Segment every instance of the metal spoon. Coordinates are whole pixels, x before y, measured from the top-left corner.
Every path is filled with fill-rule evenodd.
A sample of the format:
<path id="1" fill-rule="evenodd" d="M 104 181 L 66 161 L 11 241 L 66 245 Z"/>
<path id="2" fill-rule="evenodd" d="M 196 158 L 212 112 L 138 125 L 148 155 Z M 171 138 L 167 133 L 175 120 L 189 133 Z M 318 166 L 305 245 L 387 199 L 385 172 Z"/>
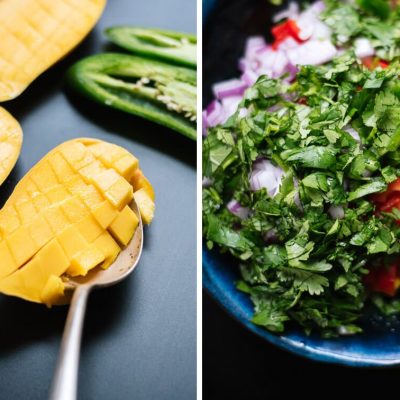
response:
<path id="1" fill-rule="evenodd" d="M 91 290 L 94 288 L 110 286 L 121 281 L 125 278 L 134 270 L 141 256 L 143 245 L 143 227 L 141 218 L 136 203 L 132 200 L 131 207 L 139 218 L 139 224 L 133 237 L 129 244 L 123 249 L 115 261 L 108 269 L 104 270 L 97 268 L 88 273 L 86 277 L 75 278 L 68 282 L 68 289 L 73 290 L 72 298 L 64 331 L 58 360 L 50 392 L 49 400 L 76 400 L 77 396 L 77 388 L 80 348 L 84 318 L 88 296 Z"/>

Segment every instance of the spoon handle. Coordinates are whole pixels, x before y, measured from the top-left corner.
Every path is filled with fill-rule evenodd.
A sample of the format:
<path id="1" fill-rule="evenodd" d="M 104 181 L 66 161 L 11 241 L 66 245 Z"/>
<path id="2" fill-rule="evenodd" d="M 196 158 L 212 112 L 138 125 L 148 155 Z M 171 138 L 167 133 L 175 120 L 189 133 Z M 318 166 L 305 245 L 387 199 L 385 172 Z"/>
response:
<path id="1" fill-rule="evenodd" d="M 77 387 L 80 349 L 83 325 L 88 295 L 90 291 L 90 286 L 83 285 L 77 287 L 74 292 L 69 311 L 62 339 L 61 348 L 50 392 L 49 400 L 76 400 L 77 396 Z"/>

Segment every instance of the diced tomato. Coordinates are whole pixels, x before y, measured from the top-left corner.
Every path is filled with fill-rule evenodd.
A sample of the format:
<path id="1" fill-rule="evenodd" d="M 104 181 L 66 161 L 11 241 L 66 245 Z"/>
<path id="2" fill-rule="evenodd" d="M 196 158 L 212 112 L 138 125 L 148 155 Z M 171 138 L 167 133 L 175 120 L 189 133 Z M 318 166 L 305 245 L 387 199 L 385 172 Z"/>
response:
<path id="1" fill-rule="evenodd" d="M 376 57 L 368 56 L 370 57 L 364 57 L 362 60 L 363 65 L 367 67 L 369 70 L 373 70 L 377 68 L 379 66 L 384 69 L 388 68 L 390 64 L 390 63 L 384 60 L 382 60 Z"/>
<path id="2" fill-rule="evenodd" d="M 382 267 L 370 269 L 369 274 L 364 277 L 364 283 L 372 292 L 376 292 L 383 293 L 389 296 L 394 296 L 396 292 L 397 286 L 397 282 L 398 268 L 396 264 L 394 264 L 389 267 Z"/>
<path id="3" fill-rule="evenodd" d="M 390 63 L 384 60 L 380 60 L 379 63 L 379 64 L 381 67 L 381 68 L 385 69 L 389 67 Z"/>
<path id="4" fill-rule="evenodd" d="M 378 193 L 371 195 L 371 199 L 377 206 L 380 211 L 388 211 L 392 208 L 398 203 L 397 199 L 400 199 L 400 177 L 397 180 L 389 184 L 387 190 L 382 193 Z"/>
<path id="5" fill-rule="evenodd" d="M 378 207 L 380 211 L 385 212 L 389 212 L 394 208 L 400 208 L 400 195 L 399 193 L 395 193 L 395 194 L 389 197 L 385 203 Z"/>
<path id="6" fill-rule="evenodd" d="M 400 178 L 397 179 L 397 180 L 393 182 L 388 185 L 388 191 L 390 192 L 397 191 L 395 192 L 400 192 Z"/>
<path id="7" fill-rule="evenodd" d="M 306 105 L 307 105 L 307 99 L 306 97 L 302 97 L 300 98 L 299 98 L 297 102 L 299 103 L 297 104 Z"/>
<path id="8" fill-rule="evenodd" d="M 290 37 L 300 43 L 305 42 L 299 37 L 300 29 L 295 21 L 289 18 L 288 20 L 280 24 L 273 27 L 272 29 L 272 33 L 275 39 L 274 44 L 273 42 L 272 47 L 275 51 L 283 41 Z"/>
<path id="9" fill-rule="evenodd" d="M 375 62 L 375 58 L 370 56 L 366 57 L 365 56 L 362 60 L 362 64 L 369 69 L 372 70 L 376 68 Z"/>

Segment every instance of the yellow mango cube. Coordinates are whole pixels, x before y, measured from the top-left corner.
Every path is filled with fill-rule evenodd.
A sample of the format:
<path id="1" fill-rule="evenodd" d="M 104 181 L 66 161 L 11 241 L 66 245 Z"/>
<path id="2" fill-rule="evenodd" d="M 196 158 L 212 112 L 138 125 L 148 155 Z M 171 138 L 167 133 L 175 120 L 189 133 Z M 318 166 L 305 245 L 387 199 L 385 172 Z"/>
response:
<path id="1" fill-rule="evenodd" d="M 139 219 L 131 208 L 127 204 L 110 225 L 108 229 L 111 233 L 122 245 L 126 246 L 132 238 L 137 227 L 139 223 Z"/>
<path id="2" fill-rule="evenodd" d="M 48 161 L 45 160 L 41 163 L 36 165 L 32 171 L 31 170 L 30 176 L 32 180 L 39 189 L 39 190 L 43 192 L 58 184 L 59 183 L 55 174 L 51 168 Z"/>
<path id="3" fill-rule="evenodd" d="M 86 187 L 79 192 L 79 196 L 83 201 L 87 207 L 91 209 L 101 204 L 105 199 L 96 188 L 92 185 L 87 185 Z"/>
<path id="4" fill-rule="evenodd" d="M 71 260 L 71 264 L 66 273 L 73 277 L 76 276 L 84 276 L 92 269 L 99 265 L 103 262 L 105 258 L 103 253 L 92 243 L 79 253 Z"/>
<path id="5" fill-rule="evenodd" d="M 21 226 L 12 233 L 8 235 L 6 240 L 9 247 L 16 262 L 18 267 L 21 266 L 35 254 L 38 248 L 35 244 L 32 239 L 29 231 L 26 226 Z"/>
<path id="6" fill-rule="evenodd" d="M 94 241 L 101 235 L 104 230 L 100 225 L 94 218 L 92 215 L 88 215 L 88 216 L 78 222 L 75 223 L 74 226 L 83 237 L 90 243 Z"/>
<path id="7" fill-rule="evenodd" d="M 36 302 L 40 302 L 40 293 L 38 289 L 38 281 L 40 286 L 41 273 L 40 268 L 40 262 L 35 257 L 21 269 L 18 270 L 14 273 L 0 280 L 0 291 L 5 294 L 19 297 L 26 300 Z"/>
<path id="8" fill-rule="evenodd" d="M 106 169 L 102 164 L 102 163 L 97 160 L 94 160 L 94 161 L 79 170 L 79 173 L 82 177 L 87 183 L 91 183 L 94 177 L 106 171 Z"/>
<path id="9" fill-rule="evenodd" d="M 30 201 L 23 201 L 25 202 L 17 203 L 15 206 L 16 209 L 22 224 L 27 224 L 31 222 L 35 217 L 37 214 L 36 208 L 35 208 L 33 203 Z"/>
<path id="10" fill-rule="evenodd" d="M 44 216 L 54 233 L 56 233 L 56 234 L 60 232 L 64 229 L 70 224 L 66 217 L 62 211 L 59 205 L 55 205 L 57 206 L 52 206 L 46 209 L 43 213 Z"/>
<path id="11" fill-rule="evenodd" d="M 24 267 L 0 281 L 0 291 L 7 294 L 17 296 L 30 301 L 41 302 L 41 295 L 51 275 L 59 276 L 64 273 L 67 268 L 69 263 L 61 247 L 57 241 L 54 239 L 40 250 L 33 259 L 28 262 Z"/>
<path id="12" fill-rule="evenodd" d="M 92 152 L 93 155 L 97 158 L 102 154 L 107 151 L 109 146 L 107 146 L 107 144 L 103 142 L 96 142 L 98 143 L 94 143 L 87 146 L 88 150 Z"/>
<path id="13" fill-rule="evenodd" d="M 40 301 L 45 304 L 50 308 L 53 304 L 57 304 L 60 298 L 64 297 L 65 285 L 61 278 L 55 275 L 51 275 L 47 281 L 40 295 Z"/>
<path id="14" fill-rule="evenodd" d="M 48 243 L 38 252 L 36 256 L 40 262 L 42 274 L 47 278 L 49 276 L 53 274 L 57 276 L 61 276 L 67 269 L 70 264 L 69 260 L 64 251 L 61 245 L 58 240 L 55 238 Z"/>
<path id="15" fill-rule="evenodd" d="M 140 189 L 144 189 L 153 201 L 153 203 L 155 199 L 155 195 L 153 187 L 146 177 L 144 176 L 142 171 L 139 169 L 137 169 L 132 176 L 130 180 L 131 185 L 132 184 L 134 192 L 140 190 Z"/>
<path id="16" fill-rule="evenodd" d="M 70 194 L 66 188 L 62 185 L 57 185 L 55 186 L 49 190 L 44 192 L 45 196 L 49 199 L 50 204 L 56 204 L 63 201 L 69 197 L 70 197 Z"/>
<path id="17" fill-rule="evenodd" d="M 34 205 L 37 212 L 40 212 L 46 208 L 50 206 L 50 202 L 48 198 L 45 195 L 41 194 L 36 194 L 32 199 L 32 201 Z"/>
<path id="18" fill-rule="evenodd" d="M 56 152 L 49 157 L 49 162 L 59 182 L 64 182 L 68 179 L 75 174 L 74 170 L 72 169 L 66 160 L 62 157 L 60 153 Z"/>
<path id="19" fill-rule="evenodd" d="M 96 175 L 92 178 L 93 183 L 100 192 L 104 193 L 114 184 L 120 179 L 120 175 L 113 169 L 106 169 L 106 170 Z"/>
<path id="20" fill-rule="evenodd" d="M 45 244 L 51 240 L 53 236 L 53 232 L 50 226 L 46 220 L 43 215 L 37 215 L 31 223 L 27 225 L 28 230 L 31 237 L 36 247 L 39 248 L 43 247 Z"/>
<path id="21" fill-rule="evenodd" d="M 76 255 L 87 247 L 88 243 L 75 227 L 71 225 L 58 234 L 57 238 L 59 243 L 60 243 L 63 250 L 67 257 L 71 260 Z"/>
<path id="22" fill-rule="evenodd" d="M 3 235 L 11 233 L 15 231 L 21 224 L 20 220 L 18 216 L 12 215 L 5 219 L 1 218 L 0 225 L 0 231 L 1 231 Z"/>
<path id="23" fill-rule="evenodd" d="M 106 229 L 115 218 L 117 216 L 118 212 L 108 201 L 104 201 L 104 202 L 97 206 L 91 209 L 91 212 L 96 221 L 104 228 L 102 229 Z"/>
<path id="24" fill-rule="evenodd" d="M 103 269 L 107 269 L 115 260 L 120 252 L 120 247 L 108 232 L 104 231 L 95 241 L 94 244 L 103 254 L 105 258 L 101 266 Z"/>
<path id="25" fill-rule="evenodd" d="M 125 179 L 121 177 L 118 181 L 111 186 L 105 193 L 106 198 L 113 204 L 116 208 L 121 209 L 131 201 L 133 197 L 133 191 L 132 187 Z"/>
<path id="26" fill-rule="evenodd" d="M 117 146 L 113 145 L 110 146 L 106 144 L 106 151 L 103 152 L 97 156 L 100 161 L 105 165 L 112 168 L 114 166 L 114 162 L 118 159 L 122 157 L 125 151 Z"/>
<path id="27" fill-rule="evenodd" d="M 83 179 L 78 175 L 74 175 L 64 182 L 64 184 L 68 191 L 72 194 L 78 194 L 84 190 L 87 185 Z"/>
<path id="28" fill-rule="evenodd" d="M 90 214 L 89 210 L 78 196 L 74 196 L 60 204 L 61 209 L 67 218 L 69 222 L 74 223 L 80 220 Z"/>
<path id="29" fill-rule="evenodd" d="M 121 158 L 117 160 L 113 163 L 113 166 L 117 172 L 121 175 L 127 180 L 129 181 L 137 169 L 139 165 L 139 162 L 137 158 L 133 156 L 128 153 Z"/>
<path id="30" fill-rule="evenodd" d="M 94 156 L 87 150 L 85 145 L 76 141 L 70 141 L 61 146 L 60 151 L 61 154 L 65 159 L 74 171 L 78 171 L 85 166 L 89 164 L 94 160 Z"/>
<path id="31" fill-rule="evenodd" d="M 27 182 L 25 189 L 25 191 L 29 196 L 31 198 L 40 193 L 40 191 L 39 189 L 34 182 L 30 179 L 28 179 Z"/>
<path id="32" fill-rule="evenodd" d="M 18 265 L 17 265 L 7 244 L 4 240 L 3 242 L 0 243 L 0 257 L 2 268 L 1 266 L 0 273 L 0 280 L 13 272 L 18 269 Z"/>
<path id="33" fill-rule="evenodd" d="M 155 207 L 154 203 L 148 194 L 144 189 L 140 189 L 134 193 L 134 198 L 137 205 L 139 209 L 142 219 L 145 224 L 150 224 L 154 216 Z"/>

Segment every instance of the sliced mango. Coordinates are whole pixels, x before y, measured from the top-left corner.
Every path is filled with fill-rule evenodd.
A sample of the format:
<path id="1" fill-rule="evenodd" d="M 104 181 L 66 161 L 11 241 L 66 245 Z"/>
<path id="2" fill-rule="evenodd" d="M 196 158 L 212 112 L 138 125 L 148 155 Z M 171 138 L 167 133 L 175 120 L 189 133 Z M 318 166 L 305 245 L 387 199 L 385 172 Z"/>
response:
<path id="1" fill-rule="evenodd" d="M 33 167 L 18 184 L 0 213 L 0 292 L 35 302 L 42 302 L 49 306 L 63 303 L 67 297 L 65 290 L 65 283 L 69 277 L 84 276 L 92 269 L 98 267 L 107 268 L 113 263 L 123 246 L 127 245 L 133 236 L 139 223 L 138 215 L 130 208 L 129 203 L 135 197 L 143 221 L 149 223 L 153 217 L 154 203 L 148 191 L 151 186 L 138 168 L 138 160 L 123 148 L 112 144 L 92 139 L 76 139 L 62 144 L 53 150 Z M 132 182 L 133 176 L 140 177 L 133 186 Z"/>
<path id="2" fill-rule="evenodd" d="M 14 166 L 19 156 L 21 149 L 23 136 L 21 127 L 11 114 L 8 113 L 5 109 L 0 107 L 0 185 L 3 183 L 10 173 Z M 1 74 L 1 67 L 0 69 L 0 76 Z M 1 1 L 0 6 L 1 8 Z M 1 47 L 1 40 L 0 45 Z"/>
<path id="3" fill-rule="evenodd" d="M 154 203 L 149 195 L 144 188 L 140 189 L 134 193 L 134 198 L 136 203 L 138 207 L 144 223 L 146 224 L 150 224 L 154 216 L 155 207 Z"/>
<path id="4" fill-rule="evenodd" d="M 112 223 L 110 224 L 109 229 L 113 236 L 123 245 L 127 245 L 132 237 L 139 223 L 139 219 L 133 211 L 129 206 L 125 206 L 123 210 L 119 213 Z"/>
<path id="5" fill-rule="evenodd" d="M 34 79 L 74 48 L 91 30 L 99 18 L 104 8 L 106 0 L 56 0 L 1 0 L 0 5 L 0 18 L 2 22 L 0 28 L 0 101 L 10 100 L 20 95 Z"/>

